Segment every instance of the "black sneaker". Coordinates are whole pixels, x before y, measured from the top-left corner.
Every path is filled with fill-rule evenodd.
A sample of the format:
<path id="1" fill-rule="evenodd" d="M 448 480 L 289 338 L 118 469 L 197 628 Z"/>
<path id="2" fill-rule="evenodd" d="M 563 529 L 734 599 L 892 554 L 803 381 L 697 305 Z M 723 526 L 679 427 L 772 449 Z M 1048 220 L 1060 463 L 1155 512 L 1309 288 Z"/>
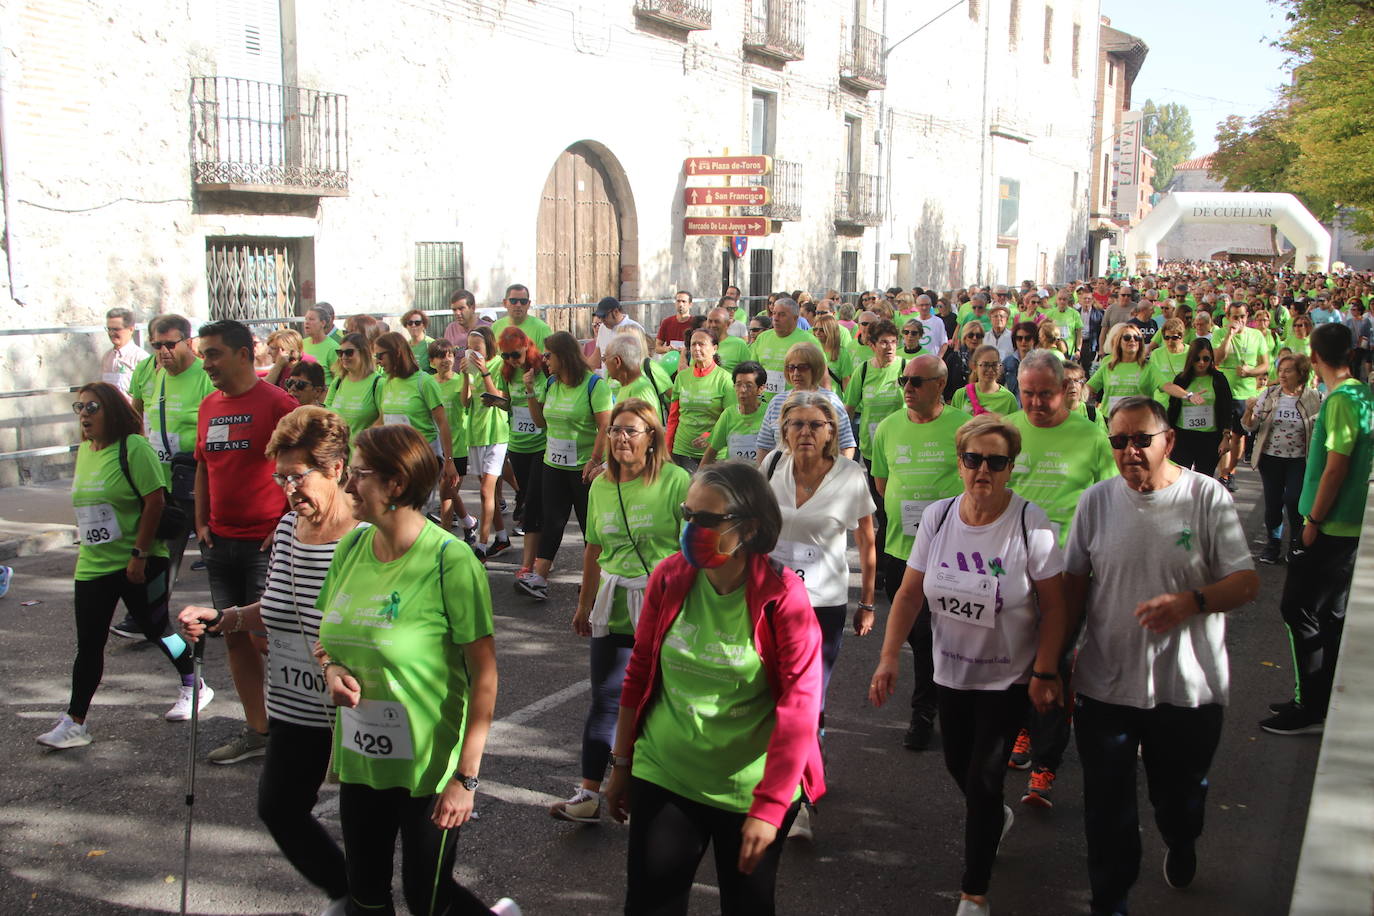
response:
<path id="1" fill-rule="evenodd" d="M 1282 543 L 1280 539 L 1276 538 L 1269 538 L 1258 559 L 1261 564 L 1274 565 L 1278 563 L 1281 557 L 1282 551 Z"/>
<path id="2" fill-rule="evenodd" d="M 1186 846 L 1172 847 L 1166 851 L 1163 867 L 1164 877 L 1167 885 L 1174 889 L 1183 889 L 1188 887 L 1192 882 L 1196 874 L 1197 862 L 1195 847 L 1191 843 Z"/>
<path id="3" fill-rule="evenodd" d="M 1322 732 L 1324 725 L 1324 716 L 1321 716 L 1299 704 L 1295 704 L 1292 708 L 1276 714 L 1270 718 L 1261 721 L 1260 727 L 1267 732 L 1278 735 L 1295 735 Z"/>
<path id="4" fill-rule="evenodd" d="M 486 549 L 486 557 L 489 558 L 510 548 L 512 543 L 507 539 L 496 538 Z"/>
<path id="5" fill-rule="evenodd" d="M 1227 476 L 1218 479 L 1229 492 L 1233 494 L 1237 493 L 1237 486 L 1234 481 L 1233 476 Z"/>
<path id="6" fill-rule="evenodd" d="M 1287 700 L 1289 701 L 1277 702 L 1268 704 L 1268 709 L 1271 714 L 1277 715 L 1282 714 L 1299 706 L 1296 700 Z"/>
<path id="7" fill-rule="evenodd" d="M 204 571 L 207 567 L 204 559 L 197 559 L 191 564 L 190 569 L 193 571 Z"/>
<path id="8" fill-rule="evenodd" d="M 140 627 L 131 615 L 126 614 L 125 618 L 118 623 L 110 627 L 110 632 L 117 636 L 128 639 L 142 639 L 144 635 Z"/>
<path id="9" fill-rule="evenodd" d="M 903 746 L 910 750 L 919 751 L 927 749 L 931 741 L 933 730 L 933 722 L 918 714 L 913 714 L 909 727 L 903 738 Z"/>
<path id="10" fill-rule="evenodd" d="M 475 546 L 477 544 L 476 525 L 470 528 L 466 527 L 463 528 L 463 540 L 471 546 Z"/>

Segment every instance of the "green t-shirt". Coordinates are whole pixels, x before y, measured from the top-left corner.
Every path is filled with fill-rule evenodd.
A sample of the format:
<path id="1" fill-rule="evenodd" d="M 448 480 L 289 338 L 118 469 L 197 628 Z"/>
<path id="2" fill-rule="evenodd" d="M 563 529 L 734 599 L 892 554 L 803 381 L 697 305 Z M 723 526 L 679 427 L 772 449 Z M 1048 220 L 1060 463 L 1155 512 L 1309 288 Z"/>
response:
<path id="1" fill-rule="evenodd" d="M 691 369 L 679 373 L 674 385 L 673 395 L 679 406 L 678 423 L 673 445 L 673 454 L 696 458 L 704 455 L 705 447 L 694 443 L 698 437 L 711 431 L 724 410 L 734 402 L 733 384 L 729 373 L 718 365 L 704 376 L 697 377 Z"/>
<path id="2" fill-rule="evenodd" d="M 628 578 L 643 576 L 651 572 L 662 559 L 677 551 L 682 522 L 681 508 L 692 478 L 684 469 L 672 462 L 665 462 L 652 486 L 641 478 L 618 485 L 606 474 L 599 475 L 589 487 L 586 542 L 602 547 L 598 563 L 603 572 Z M 627 607 L 622 614 L 617 607 L 610 618 L 610 632 L 634 635 Z"/>
<path id="3" fill-rule="evenodd" d="M 888 520 L 885 549 L 887 554 L 905 561 L 909 558 L 924 509 L 932 502 L 962 492 L 963 486 L 958 473 L 955 439 L 958 429 L 971 418 L 962 411 L 946 405 L 934 420 L 923 424 L 912 421 L 905 409 L 892 413 L 879 423 L 873 435 L 872 476 L 876 479 L 885 478 L 884 509 Z"/>
<path id="4" fill-rule="evenodd" d="M 160 366 L 160 359 L 156 355 L 146 359 L 140 360 L 135 366 L 131 376 L 128 394 L 131 400 L 142 401 L 145 414 L 148 408 L 148 403 L 156 394 L 148 394 L 148 389 L 154 375 Z"/>
<path id="5" fill-rule="evenodd" d="M 837 393 L 843 394 L 847 383 L 854 370 L 854 361 L 852 353 L 847 347 L 841 346 L 837 358 L 828 361 L 828 372 L 831 378 L 830 387 Z"/>
<path id="6" fill-rule="evenodd" d="M 996 391 L 989 393 L 977 392 L 978 400 L 983 409 L 1005 417 L 1018 411 L 1020 407 L 1015 395 L 1003 386 L 999 385 Z M 952 400 L 952 406 L 973 415 L 973 411 L 971 402 L 966 385 L 956 391 Z"/>
<path id="7" fill-rule="evenodd" d="M 169 472 L 171 459 L 177 453 L 191 453 L 195 451 L 199 406 L 215 389 L 199 358 L 178 375 L 173 375 L 164 369 L 159 369 L 149 378 L 144 406 L 144 426 L 147 436 L 164 468 L 164 473 Z M 163 415 L 166 419 L 166 436 L 163 435 Z M 156 360 L 144 360 L 139 367 Z"/>
<path id="8" fill-rule="evenodd" d="M 1292 353 L 1310 356 L 1310 352 L 1311 340 L 1310 336 L 1305 338 L 1299 338 L 1290 334 L 1280 342 L 1279 349 L 1288 348 Z"/>
<path id="9" fill-rule="evenodd" d="M 333 371 L 338 359 L 339 342 L 331 337 L 327 336 L 319 343 L 313 343 L 308 337 L 303 340 L 303 351 L 313 357 L 323 366 L 327 380 L 333 375 Z M 420 366 L 428 366 L 428 359 L 427 354 Z"/>
<path id="10" fill-rule="evenodd" d="M 1192 380 L 1186 390 L 1191 394 L 1196 393 L 1202 396 L 1203 404 L 1195 405 L 1188 401 L 1182 401 L 1178 419 L 1175 424 L 1175 428 L 1195 432 L 1213 432 L 1217 430 L 1215 411 L 1215 387 L 1213 379 L 1210 375 L 1201 375 Z"/>
<path id="11" fill-rule="evenodd" d="M 854 339 L 845 346 L 850 355 L 851 366 L 858 367 L 865 361 L 873 358 L 874 352 L 871 347 Z"/>
<path id="12" fill-rule="evenodd" d="M 730 406 L 724 410 L 713 428 L 709 445 L 714 451 L 717 460 L 745 460 L 755 463 L 758 458 L 756 441 L 767 408 L 760 402 L 755 410 L 748 414 L 741 413 L 738 403 Z"/>
<path id="13" fill-rule="evenodd" d="M 468 428 L 468 415 L 461 402 L 462 374 L 456 373 L 441 382 L 436 375 L 435 380 L 439 387 L 451 433 L 451 453 L 455 456 L 466 456 L 469 447 Z"/>
<path id="14" fill-rule="evenodd" d="M 633 775 L 698 803 L 737 813 L 747 813 L 753 802 L 753 792 L 763 777 L 769 741 L 776 721 L 774 702 L 764 665 L 753 644 L 751 621 L 743 586 L 724 596 L 718 595 L 704 575 L 698 575 L 664 638 L 660 652 L 660 694 L 650 708 L 634 748 Z"/>
<path id="15" fill-rule="evenodd" d="M 443 399 L 434 377 L 422 371 L 417 371 L 408 378 L 384 377 L 381 386 L 381 396 L 380 411 L 384 425 L 407 425 L 417 430 L 427 442 L 434 442 L 439 434 L 432 413 L 434 409 L 443 405 Z"/>
<path id="16" fill-rule="evenodd" d="M 545 449 L 546 441 L 544 430 L 535 424 L 529 406 L 528 398 L 531 393 L 525 386 L 523 372 L 517 368 L 508 381 L 498 372 L 496 379 L 498 387 L 511 401 L 509 452 L 524 454 L 542 453 Z M 536 381 L 536 387 L 541 386 L 541 382 Z"/>
<path id="17" fill-rule="evenodd" d="M 1047 311 L 1042 312 L 1047 320 L 1051 322 L 1058 328 L 1060 335 L 1072 350 L 1076 339 L 1075 335 L 1083 329 L 1083 323 L 1081 314 L 1078 309 L 1070 307 L 1061 311 L 1057 305 Z"/>
<path id="18" fill-rule="evenodd" d="M 347 667 L 361 685 L 362 703 L 358 712 L 341 709 L 337 712 L 333 764 L 342 781 L 380 789 L 405 788 L 416 798 L 438 793 L 455 772 L 461 749 L 470 685 L 463 646 L 493 634 L 492 605 L 485 570 L 466 544 L 429 522 L 403 556 L 385 564 L 372 551 L 376 528 L 365 527 L 341 540 L 315 605 L 323 615 L 318 636 L 331 659 Z"/>
<path id="19" fill-rule="evenodd" d="M 1304 518 L 1310 514 L 1330 451 L 1349 456 L 1350 464 L 1334 504 L 1320 526 L 1322 533 L 1338 537 L 1359 537 L 1361 530 L 1374 450 L 1374 395 L 1368 385 L 1352 378 L 1346 380 L 1327 395 L 1316 418 L 1309 450 L 1299 508 Z"/>
<path id="20" fill-rule="evenodd" d="M 663 409 L 663 400 L 671 401 L 673 394 L 673 386 L 670 380 L 666 385 L 657 379 L 657 373 L 647 373 L 641 372 L 634 382 L 617 390 L 613 396 L 616 403 L 635 398 L 640 398 L 652 405 L 659 416 L 660 421 L 667 425 Z M 656 391 L 655 383 L 659 384 Z M 664 400 L 659 399 L 661 394 Z"/>
<path id="21" fill-rule="evenodd" d="M 142 511 L 142 497 L 166 486 L 165 472 L 152 447 L 144 437 L 133 434 L 126 439 L 129 469 L 139 493 L 135 494 L 120 467 L 118 442 L 113 442 L 97 451 L 89 440 L 82 442 L 78 450 L 72 489 L 72 503 L 76 510 L 79 546 L 75 575 L 77 581 L 87 581 L 125 570 L 130 560 Z M 154 539 L 148 555 L 159 557 L 168 557 L 166 542 Z M 165 592 L 165 581 L 160 588 Z"/>
<path id="22" fill-rule="evenodd" d="M 471 448 L 507 443 L 510 438 L 510 426 L 509 415 L 502 407 L 483 405 L 482 395 L 486 390 L 484 381 L 479 374 L 473 373 L 471 377 L 470 405 L 466 408 L 467 424 L 467 446 Z M 462 377 L 459 373 L 459 393 L 461 394 Z M 461 398 L 458 403 L 461 408 Z"/>
<path id="23" fill-rule="evenodd" d="M 753 359 L 761 364 L 768 372 L 768 379 L 763 396 L 766 400 L 789 389 L 784 368 L 786 353 L 796 343 L 810 343 L 818 349 L 824 359 L 824 352 L 814 337 L 810 332 L 798 328 L 786 337 L 779 337 L 774 329 L 769 329 L 761 332 L 750 348 Z"/>
<path id="24" fill-rule="evenodd" d="M 721 367 L 730 373 L 738 364 L 751 358 L 748 342 L 740 338 L 732 336 L 728 336 L 719 343 L 717 351 Z"/>
<path id="25" fill-rule="evenodd" d="M 1145 367 L 1137 363 L 1123 361 L 1112 367 L 1105 359 L 1087 382 L 1088 387 L 1099 395 L 1101 405 L 1104 412 L 1110 414 L 1111 406 L 1124 397 L 1153 394 L 1149 384 L 1149 377 Z"/>
<path id="26" fill-rule="evenodd" d="M 493 334 L 499 339 L 501 332 L 507 327 L 515 326 L 529 337 L 536 347 L 542 352 L 544 341 L 553 331 L 551 327 L 542 320 L 532 315 L 526 315 L 524 321 L 518 325 L 513 324 L 509 316 L 498 319 L 492 326 Z"/>
<path id="27" fill-rule="evenodd" d="M 1022 432 L 1022 450 L 1015 462 L 1009 485 L 1015 492 L 1044 510 L 1057 534 L 1061 548 L 1067 543 L 1072 519 L 1081 495 L 1089 486 L 1119 474 L 1104 430 L 1081 415 L 1070 412 L 1064 421 L 1055 427 L 1043 428 L 1033 426 L 1023 411 L 1006 418 Z"/>
<path id="28" fill-rule="evenodd" d="M 610 411 L 612 404 L 610 386 L 599 376 L 589 373 L 578 386 L 569 387 L 550 375 L 542 400 L 546 435 L 545 464 L 551 467 L 566 469 L 581 469 L 591 458 L 598 430 L 595 414 Z"/>
<path id="29" fill-rule="evenodd" d="M 356 381 L 346 377 L 338 380 L 331 385 L 325 405 L 343 418 L 350 430 L 350 440 L 375 423 L 380 413 L 378 401 L 385 378 L 374 374 Z"/>
<path id="30" fill-rule="evenodd" d="M 872 443 L 874 431 L 882 420 L 904 406 L 903 390 L 897 383 L 907 361 L 903 359 L 895 359 L 885 367 L 878 368 L 874 363 L 874 357 L 858 365 L 844 390 L 844 402 L 846 406 L 854 409 L 859 426 L 858 446 L 860 454 L 872 461 Z"/>
<path id="31" fill-rule="evenodd" d="M 419 342 L 410 342 L 410 348 L 420 371 L 429 374 L 426 370 L 430 369 L 430 359 L 428 353 L 429 346 L 435 339 L 425 335 Z"/>
<path id="32" fill-rule="evenodd" d="M 1263 335 L 1258 330 L 1246 327 L 1242 329 L 1231 342 L 1225 359 L 1221 360 L 1218 365 L 1230 384 L 1233 397 L 1240 402 L 1257 396 L 1258 391 L 1256 379 L 1252 377 L 1240 378 L 1236 370 L 1243 364 L 1246 368 L 1255 368 L 1262 358 L 1269 355 L 1267 345 Z M 1221 329 L 1213 333 L 1213 344 L 1216 348 L 1225 338 L 1227 330 Z"/>
<path id="33" fill-rule="evenodd" d="M 1162 347 L 1158 347 L 1152 351 L 1147 363 L 1147 374 L 1145 382 L 1149 395 L 1161 404 L 1167 407 L 1169 396 L 1162 391 L 1162 386 L 1173 381 L 1185 368 L 1187 361 L 1187 349 L 1174 355 Z"/>

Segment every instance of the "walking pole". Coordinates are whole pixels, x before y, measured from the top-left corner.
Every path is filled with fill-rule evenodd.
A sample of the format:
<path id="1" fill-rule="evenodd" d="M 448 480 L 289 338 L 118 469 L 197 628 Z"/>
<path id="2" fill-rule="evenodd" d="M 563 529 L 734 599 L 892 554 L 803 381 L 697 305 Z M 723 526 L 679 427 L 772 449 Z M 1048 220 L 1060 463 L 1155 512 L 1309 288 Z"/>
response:
<path id="1" fill-rule="evenodd" d="M 190 864 L 196 769 L 199 709 L 199 696 L 202 679 L 203 653 L 207 634 L 203 633 L 193 644 L 193 674 L 191 722 L 185 801 L 186 807 L 186 822 L 184 843 L 180 906 L 180 916 L 186 916 L 187 912 L 188 885 Z"/>

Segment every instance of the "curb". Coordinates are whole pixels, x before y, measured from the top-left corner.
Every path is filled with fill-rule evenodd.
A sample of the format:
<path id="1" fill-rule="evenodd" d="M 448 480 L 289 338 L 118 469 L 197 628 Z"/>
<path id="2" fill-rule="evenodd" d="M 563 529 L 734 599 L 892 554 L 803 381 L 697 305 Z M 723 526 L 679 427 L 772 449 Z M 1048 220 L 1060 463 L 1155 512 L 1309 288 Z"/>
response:
<path id="1" fill-rule="evenodd" d="M 23 533 L 0 533 L 0 561 L 40 554 L 52 550 L 71 545 L 76 540 L 77 528 L 68 524 L 43 528 Z"/>

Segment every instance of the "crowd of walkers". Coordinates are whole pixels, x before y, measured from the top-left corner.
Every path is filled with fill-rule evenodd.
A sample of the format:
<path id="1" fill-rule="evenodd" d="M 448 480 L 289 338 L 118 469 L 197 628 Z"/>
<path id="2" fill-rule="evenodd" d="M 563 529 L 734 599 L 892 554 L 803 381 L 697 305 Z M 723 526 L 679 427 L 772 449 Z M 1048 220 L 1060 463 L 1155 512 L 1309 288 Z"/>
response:
<path id="1" fill-rule="evenodd" d="M 507 288 L 500 321 L 480 319 L 471 292 L 452 294 L 453 320 L 434 338 L 425 312 L 405 312 L 400 333 L 365 313 L 338 327 L 327 303 L 259 340 L 245 324 L 159 315 L 147 327 L 153 356 L 132 343 L 133 314 L 117 308 L 106 317 L 112 347 L 73 405 L 81 431 L 72 495 L 81 539 L 75 575 L 76 647 L 69 709 L 38 743 L 63 750 L 94 740 L 88 717 L 110 630 L 156 642 L 180 679 L 168 720 L 188 720 L 216 696 L 191 666 L 195 642 L 221 636 L 246 728 L 207 757 L 223 766 L 264 755 L 257 811 L 286 859 L 329 899 L 325 914 L 393 912 L 391 859 L 401 838 L 403 899 L 412 913 L 519 913 L 509 897 L 491 907 L 453 879 L 458 830 L 470 819 L 498 688 L 488 561 L 509 549 L 520 556 L 514 591 L 545 602 L 571 519 L 585 543 L 570 629 L 587 639 L 591 692 L 580 749 L 581 782 L 548 813 L 581 824 L 630 819 L 625 912 L 684 913 L 700 859 L 712 847 L 723 913 L 773 913 L 777 869 L 788 839 L 814 842 L 825 784 L 826 696 L 846 630 L 884 633 L 868 696 L 876 707 L 894 696 L 907 643 L 915 666 L 905 747 L 925 751 L 938 727 L 945 765 L 966 802 L 960 916 L 986 915 L 997 848 L 1015 819 L 1003 789 L 1009 770 L 1030 770 L 1021 804 L 1052 807 L 1056 774 L 1071 740 L 1081 762 L 1092 913 L 1123 914 L 1142 859 L 1136 795 L 1137 755 L 1143 762 L 1172 888 L 1193 882 L 1211 764 L 1229 694 L 1225 614 L 1255 597 L 1259 579 L 1231 494 L 1244 464 L 1263 482 L 1265 531 L 1259 562 L 1288 565 L 1281 610 L 1293 644 L 1297 682 L 1260 725 L 1277 736 L 1320 731 L 1326 716 L 1374 450 L 1374 396 L 1367 382 L 1370 278 L 1222 264 L 1181 264 L 1142 278 L 1061 285 L 840 293 L 780 293 L 747 303 L 734 287 L 699 311 L 685 289 L 659 327 L 646 330 L 609 296 L 594 307 L 594 336 L 585 342 L 536 318 L 526 286 Z M 213 604 L 169 613 L 187 539 L 198 541 Z M 340 780 L 341 847 L 311 813 L 328 773 Z M 121 600 L 130 620 L 111 627 Z"/>

